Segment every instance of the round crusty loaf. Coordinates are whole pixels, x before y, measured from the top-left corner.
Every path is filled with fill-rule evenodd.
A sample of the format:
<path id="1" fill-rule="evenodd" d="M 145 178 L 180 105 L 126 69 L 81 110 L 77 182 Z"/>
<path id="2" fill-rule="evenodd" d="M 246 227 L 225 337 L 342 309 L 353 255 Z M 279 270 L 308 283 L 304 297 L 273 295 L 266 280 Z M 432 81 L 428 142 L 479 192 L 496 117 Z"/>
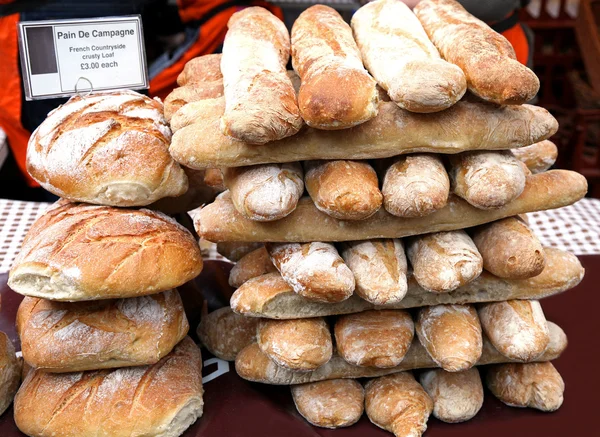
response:
<path id="1" fill-rule="evenodd" d="M 189 327 L 181 299 L 176 289 L 159 294 L 124 299 L 69 303 L 26 297 L 18 308 L 16 325 L 20 336 L 24 360 L 34 367 L 46 371 L 59 373 L 154 364 L 171 351 L 187 334 Z"/>
<path id="2" fill-rule="evenodd" d="M 0 331 L 0 415 L 2 415 L 12 402 L 19 385 L 21 374 L 21 365 L 16 356 L 14 347 L 5 333 Z"/>
<path id="3" fill-rule="evenodd" d="M 15 291 L 24 295 L 62 301 L 74 301 L 132 297 L 156 293 L 177 287 L 197 276 L 202 268 L 202 259 L 199 247 L 191 234 L 182 226 L 163 214 L 144 209 L 132 210 L 72 203 L 62 200 L 55 204 L 35 222 L 24 239 L 22 249 L 10 270 L 8 284 Z"/>
<path id="4" fill-rule="evenodd" d="M 29 373 L 15 397 L 14 418 L 19 429 L 30 437 L 96 437 L 100 436 L 121 437 L 143 436 L 148 437 L 178 437 L 202 415 L 203 395 L 201 370 L 202 362 L 200 351 L 190 338 L 186 337 L 174 350 L 155 365 L 61 374 L 51 373 L 35 370 Z"/>
<path id="5" fill-rule="evenodd" d="M 144 206 L 164 197 L 181 195 L 188 189 L 188 182 L 184 171 L 171 157 L 168 150 L 172 134 L 163 115 L 163 103 L 132 91 L 93 94 L 85 98 L 76 96 L 50 113 L 46 119 L 31 136 L 27 151 L 27 168 L 32 177 L 50 192 L 69 200 L 116 206 Z"/>

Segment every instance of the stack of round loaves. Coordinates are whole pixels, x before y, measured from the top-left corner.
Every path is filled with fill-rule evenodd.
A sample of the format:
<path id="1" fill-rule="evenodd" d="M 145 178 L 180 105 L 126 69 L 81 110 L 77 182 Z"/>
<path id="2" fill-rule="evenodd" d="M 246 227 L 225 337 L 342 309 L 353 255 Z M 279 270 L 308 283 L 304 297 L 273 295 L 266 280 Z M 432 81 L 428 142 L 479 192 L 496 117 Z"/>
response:
<path id="1" fill-rule="evenodd" d="M 484 397 L 478 365 L 486 365 L 485 380 L 492 393 L 509 405 L 554 410 L 561 406 L 564 384 L 551 362 L 566 349 L 566 337 L 561 328 L 545 319 L 538 299 L 568 290 L 580 283 L 584 272 L 575 255 L 542 246 L 530 230 L 525 213 L 570 205 L 584 196 L 588 185 L 578 173 L 549 169 L 556 157 L 556 147 L 547 140 L 559 127 L 548 111 L 525 103 L 535 96 L 540 84 L 532 71 L 517 62 L 510 43 L 452 0 L 423 0 L 412 13 L 400 0 L 377 0 L 358 9 L 349 27 L 331 7 L 313 6 L 299 16 L 289 35 L 283 23 L 262 8 L 247 8 L 230 18 L 222 54 L 192 60 L 180 78 L 180 87 L 165 101 L 174 133 L 170 151 L 179 164 L 199 170 L 210 169 L 211 183 L 228 188 L 212 203 L 192 213 L 199 236 L 218 244 L 222 254 L 238 261 L 229 278 L 236 290 L 229 306 L 205 316 L 197 331 L 206 347 L 218 357 L 235 361 L 238 374 L 249 381 L 289 385 L 298 410 L 311 424 L 332 428 L 353 425 L 365 410 L 371 422 L 401 437 L 422 435 L 430 414 L 448 423 L 469 420 L 479 411 Z M 285 71 L 290 55 L 295 72 Z M 357 378 L 372 378 L 364 386 Z"/>
<path id="2" fill-rule="evenodd" d="M 9 287 L 25 296 L 18 310 L 16 323 L 27 371 L 14 403 L 15 422 L 22 432 L 32 437 L 143 436 L 177 437 L 202 415 L 203 397 L 200 350 L 187 335 L 189 328 L 182 301 L 176 288 L 196 277 L 203 268 L 199 245 L 188 230 L 163 213 L 137 207 L 148 205 L 167 196 L 182 196 L 181 202 L 192 202 L 196 192 L 189 196 L 186 172 L 171 158 L 168 149 L 172 133 L 163 115 L 163 104 L 132 91 L 73 98 L 52 112 L 31 137 L 28 149 L 28 170 L 43 187 L 63 198 L 51 207 L 33 225 L 9 274 Z"/>

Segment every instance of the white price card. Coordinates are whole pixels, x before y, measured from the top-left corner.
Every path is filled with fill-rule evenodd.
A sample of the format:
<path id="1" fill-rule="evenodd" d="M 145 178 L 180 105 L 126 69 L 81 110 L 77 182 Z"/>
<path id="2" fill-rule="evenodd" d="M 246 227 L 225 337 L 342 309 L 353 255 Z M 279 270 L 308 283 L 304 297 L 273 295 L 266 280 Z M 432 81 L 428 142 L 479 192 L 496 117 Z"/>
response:
<path id="1" fill-rule="evenodd" d="M 32 100 L 67 96 L 77 93 L 102 90 L 131 89 L 141 89 L 148 88 L 148 78 L 141 19 L 139 15 L 129 16 L 23 22 L 19 23 L 19 37 L 21 61 L 25 95 L 27 100 Z"/>

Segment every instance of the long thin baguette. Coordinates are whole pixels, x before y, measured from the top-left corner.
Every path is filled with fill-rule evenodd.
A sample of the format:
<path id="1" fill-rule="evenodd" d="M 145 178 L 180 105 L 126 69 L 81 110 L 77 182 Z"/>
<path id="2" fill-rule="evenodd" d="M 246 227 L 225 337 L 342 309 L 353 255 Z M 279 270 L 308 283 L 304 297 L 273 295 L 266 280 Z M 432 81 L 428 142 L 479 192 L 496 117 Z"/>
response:
<path id="1" fill-rule="evenodd" d="M 239 376 L 247 380 L 276 385 L 289 385 L 341 378 L 377 377 L 412 369 L 429 368 L 438 367 L 416 338 L 399 366 L 384 369 L 369 367 L 361 367 L 349 364 L 336 353 L 329 362 L 312 372 L 300 372 L 288 370 L 276 364 L 263 354 L 256 343 L 249 345 L 240 352 L 236 359 L 236 370 Z M 536 359 L 536 362 L 543 362 L 553 360 L 559 357 L 567 346 L 567 339 L 562 329 L 553 323 L 549 322 L 551 337 L 550 345 L 542 355 Z M 486 338 L 484 338 L 482 356 L 476 365 L 482 365 L 511 362 L 515 362 L 498 353 Z"/>
<path id="2" fill-rule="evenodd" d="M 498 278 L 485 271 L 475 280 L 450 293 L 432 293 L 420 288 L 412 276 L 408 282 L 408 293 L 399 303 L 392 305 L 376 306 L 354 295 L 345 301 L 333 304 L 327 303 L 312 302 L 293 292 L 291 287 L 277 274 L 273 273 L 252 279 L 236 290 L 231 299 L 231 305 L 233 310 L 246 316 L 280 319 L 287 319 L 324 316 L 354 313 L 376 308 L 392 308 L 401 309 L 442 304 L 457 304 L 500 301 L 515 299 L 538 299 L 563 292 L 576 286 L 583 278 L 584 270 L 576 256 L 558 249 L 549 247 L 545 249 L 547 259 L 546 267 L 540 275 L 529 279 L 513 280 Z"/>
<path id="3" fill-rule="evenodd" d="M 587 181 L 583 176 L 575 172 L 564 170 L 553 170 L 532 176 L 527 179 L 524 191 L 518 198 L 503 207 L 492 210 L 480 210 L 454 195 L 450 195 L 447 206 L 425 217 L 407 218 L 396 217 L 381 209 L 371 217 L 361 221 L 343 221 L 335 219 L 317 209 L 311 199 L 301 198 L 295 211 L 283 219 L 268 223 L 261 223 L 247 219 L 235 210 L 227 193 L 222 194 L 212 203 L 200 210 L 192 212 L 196 229 L 200 236 L 212 242 L 233 241 L 286 242 L 339 241 L 360 240 L 378 238 L 396 238 L 434 232 L 462 229 L 523 213 L 556 208 L 572 204 L 583 197 L 587 191 Z"/>
<path id="4" fill-rule="evenodd" d="M 223 135 L 219 128 L 219 120 L 223 112 L 223 105 L 218 103 L 218 99 L 213 99 L 196 122 L 175 132 L 169 149 L 174 159 L 186 166 L 194 168 L 247 166 L 252 164 L 286 162 L 320 159 L 372 159 L 389 157 L 407 153 L 426 152 L 451 154 L 469 150 L 499 150 L 516 148 L 536 143 L 553 135 L 558 130 L 558 123 L 544 108 L 528 105 L 499 107 L 487 104 L 462 101 L 444 111 L 428 114 L 417 114 L 402 109 L 392 102 L 380 102 L 378 115 L 372 119 L 355 127 L 338 131 L 329 131 L 306 128 L 296 135 L 258 147 Z"/>

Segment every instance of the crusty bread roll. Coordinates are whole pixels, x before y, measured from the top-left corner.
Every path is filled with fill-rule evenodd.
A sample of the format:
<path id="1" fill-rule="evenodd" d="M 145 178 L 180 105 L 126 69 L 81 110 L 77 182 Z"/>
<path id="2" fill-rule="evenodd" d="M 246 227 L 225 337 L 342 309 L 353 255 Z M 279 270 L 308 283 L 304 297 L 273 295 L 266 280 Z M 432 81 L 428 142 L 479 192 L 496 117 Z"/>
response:
<path id="1" fill-rule="evenodd" d="M 291 163 L 287 164 L 270 164 L 247 167 L 229 168 L 223 170 L 224 182 L 231 192 L 231 199 L 238 212 L 249 219 L 259 221 L 269 221 L 278 220 L 290 214 L 295 208 L 304 190 L 302 166 L 298 163 Z"/>
<path id="2" fill-rule="evenodd" d="M 379 0 L 363 5 L 352 17 L 352 29 L 368 70 L 388 93 L 392 100 L 402 108 L 415 112 L 426 113 L 440 111 L 453 105 L 464 95 L 467 85 L 465 75 L 460 68 L 443 60 L 425 32 L 419 21 L 411 11 L 403 2 L 395 0 Z"/>
<path id="3" fill-rule="evenodd" d="M 510 151 L 472 152 L 463 153 L 449 157 L 451 164 L 449 174 L 453 192 L 474 206 L 481 209 L 494 209 L 503 207 L 521 195 L 524 189 L 526 181 L 526 176 L 521 163 L 514 156 Z"/>
<path id="4" fill-rule="evenodd" d="M 228 361 L 234 361 L 237 355 L 244 347 L 255 342 L 256 338 L 256 330 L 259 319 L 241 316 L 233 312 L 230 307 L 222 307 L 208 314 L 203 314 L 196 331 L 201 342 L 212 354 L 221 359 Z"/>
<path id="5" fill-rule="evenodd" d="M 558 155 L 558 150 L 556 145 L 552 141 L 544 140 L 525 147 L 513 149 L 511 151 L 515 157 L 525 164 L 530 171 L 534 174 L 546 171 L 555 163 Z"/>
<path id="6" fill-rule="evenodd" d="M 200 98 L 194 101 L 188 102 L 181 100 L 181 106 L 172 111 L 173 113 L 169 121 L 172 131 L 174 134 L 178 131 L 197 122 L 208 113 L 212 111 L 216 111 L 221 114 L 223 113 L 225 106 L 225 100 L 221 97 L 207 98 Z M 173 105 L 178 104 L 178 102 L 174 100 Z"/>
<path id="7" fill-rule="evenodd" d="M 456 0 L 426 0 L 421 2 L 413 9 L 431 40 L 445 60 L 459 66 L 465 73 L 469 90 L 481 98 L 502 105 L 516 105 L 525 103 L 535 96 L 539 88 L 539 80 L 531 70 L 517 60 L 514 49 L 507 39 L 490 28 L 487 24 L 471 15 Z"/>
<path id="8" fill-rule="evenodd" d="M 143 436 L 178 437 L 202 415 L 203 395 L 201 370 L 202 362 L 200 351 L 190 338 L 186 337 L 171 353 L 152 366 L 144 366 L 61 374 L 49 373 L 38 370 L 30 372 L 20 388 L 15 399 L 14 410 L 15 423 L 24 434 L 33 437 L 89 437 L 104 436 L 119 437 Z"/>
<path id="9" fill-rule="evenodd" d="M 381 207 L 383 198 L 379 188 L 377 175 L 372 167 L 366 162 L 341 160 L 333 161 L 309 161 L 305 163 L 305 183 L 307 191 L 314 203 L 316 208 L 330 216 L 342 220 L 360 220 L 370 217 Z"/>
<path id="10" fill-rule="evenodd" d="M 366 367 L 388 368 L 397 366 L 404 358 L 412 342 L 414 334 L 414 324 L 411 316 L 407 311 L 399 310 L 373 310 L 339 317 L 336 321 L 334 329 L 337 351 L 341 357 L 351 364 Z"/>
<path id="11" fill-rule="evenodd" d="M 226 241 L 217 243 L 216 249 L 219 254 L 233 262 L 237 262 L 246 255 L 255 250 L 263 246 L 263 244 L 258 242 L 254 243 L 250 243 L 230 241 Z"/>
<path id="12" fill-rule="evenodd" d="M 355 293 L 366 301 L 376 305 L 394 304 L 400 302 L 404 297 L 408 289 L 407 278 L 407 262 L 402 241 L 398 239 L 378 239 L 362 241 L 341 243 L 341 256 L 354 275 L 356 284 Z"/>
<path id="13" fill-rule="evenodd" d="M 273 263 L 280 273 L 282 278 L 289 284 L 296 293 L 310 300 L 330 303 L 339 302 L 347 299 L 352 295 L 355 288 L 355 280 L 353 274 L 338 253 L 336 248 L 332 244 L 326 243 L 315 242 L 303 244 L 292 243 L 286 244 L 268 243 L 266 247 Z"/>
<path id="14" fill-rule="evenodd" d="M 381 368 L 354 366 L 335 353 L 329 362 L 311 372 L 302 372 L 290 370 L 278 365 L 262 352 L 256 343 L 248 346 L 241 351 L 236 358 L 236 370 L 239 376 L 247 380 L 269 384 L 282 385 L 299 384 L 331 379 L 350 378 L 375 377 L 413 369 L 430 368 L 435 368 L 436 365 L 420 342 L 415 338 L 405 357 L 398 366 L 391 368 Z M 549 322 L 551 340 L 547 349 L 536 361 L 540 362 L 553 360 L 559 357 L 566 348 L 567 340 L 565 333 L 560 327 Z M 510 362 L 511 360 L 498 352 L 484 336 L 483 353 L 477 365 L 483 365 Z"/>
<path id="15" fill-rule="evenodd" d="M 535 300 L 510 300 L 506 301 L 482 304 L 478 311 L 483 330 L 494 346 L 499 352 L 511 359 L 521 361 L 532 361 L 542 354 L 550 341 L 548 326 L 539 301 Z"/>
<path id="16" fill-rule="evenodd" d="M 9 338 L 5 333 L 0 331 L 0 415 L 2 415 L 11 404 L 19 386 L 21 375 L 21 365 L 19 360 L 16 356 L 15 349 Z"/>
<path id="17" fill-rule="evenodd" d="M 166 120 L 171 123 L 171 127 L 174 132 L 187 124 L 182 123 L 178 120 L 173 127 L 174 116 L 179 112 L 181 108 L 192 102 L 196 102 L 202 100 L 220 98 L 223 94 L 223 83 L 221 79 L 208 82 L 198 82 L 183 86 L 173 89 L 165 99 L 164 104 L 164 115 Z"/>
<path id="18" fill-rule="evenodd" d="M 431 154 L 412 154 L 395 158 L 383 172 L 382 192 L 386 211 L 395 216 L 402 217 L 421 217 L 432 213 L 442 208 L 447 204 L 450 187 L 448 175 L 439 156 Z"/>
<path id="19" fill-rule="evenodd" d="M 451 423 L 457 423 L 469 420 L 477 414 L 483 405 L 484 396 L 483 387 L 479 372 L 475 367 L 461 372 L 448 372 L 442 369 L 428 370 L 421 373 L 419 381 L 433 402 L 433 416 L 444 422 Z"/>
<path id="20" fill-rule="evenodd" d="M 132 210 L 72 203 L 61 200 L 49 208 L 32 226 L 25 237 L 21 251 L 10 270 L 8 284 L 15 291 L 24 295 L 62 301 L 72 301 L 130 297 L 152 294 L 178 287 L 197 276 L 202 268 L 202 259 L 199 247 L 194 238 L 187 230 L 172 219 L 160 213 L 144 209 Z"/>
<path id="21" fill-rule="evenodd" d="M 116 206 L 144 206 L 164 197 L 181 195 L 188 189 L 188 182 L 183 170 L 171 157 L 168 150 L 171 139 L 171 131 L 163 115 L 163 104 L 158 100 L 153 100 L 134 91 L 101 92 L 87 97 L 74 96 L 65 104 L 52 111 L 40 126 L 31 135 L 27 149 L 27 171 L 43 187 L 52 193 L 69 200 Z"/>
<path id="22" fill-rule="evenodd" d="M 363 66 L 360 52 L 353 37 L 351 28 L 334 8 L 323 5 L 314 5 L 303 11 L 294 22 L 291 33 L 292 62 L 294 69 L 302 79 L 298 98 L 298 105 L 303 119 L 310 126 L 321 129 L 342 129 L 351 127 L 373 118 L 377 113 L 378 94 L 376 88 L 376 83 Z"/>
<path id="23" fill-rule="evenodd" d="M 369 381 L 365 387 L 365 410 L 371 422 L 381 428 L 393 433 L 396 437 L 420 437 L 427 428 L 427 421 L 433 410 L 433 403 L 430 397 L 418 383 L 410 372 L 402 372 L 389 376 L 385 376 Z"/>
<path id="24" fill-rule="evenodd" d="M 307 198 L 300 199 L 296 210 L 284 219 L 268 223 L 262 223 L 250 220 L 237 213 L 226 193 L 217 198 L 212 204 L 190 213 L 194 218 L 195 227 L 199 235 L 211 241 L 261 241 L 293 242 L 316 241 L 342 241 L 365 240 L 375 238 L 395 238 L 432 232 L 447 231 L 466 228 L 523 213 L 556 208 L 569 205 L 582 198 L 587 191 L 587 181 L 583 176 L 575 172 L 563 170 L 551 170 L 528 178 L 524 192 L 518 198 L 501 208 L 494 210 L 482 210 L 451 194 L 447 206 L 425 217 L 409 218 L 398 218 L 381 209 L 370 218 L 360 221 L 340 221 L 326 215 L 319 211 L 311 200 Z"/>
<path id="25" fill-rule="evenodd" d="M 312 425 L 331 429 L 350 426 L 357 422 L 362 416 L 364 409 L 364 389 L 360 383 L 351 379 L 335 379 L 325 381 L 292 386 L 291 391 L 295 405 L 299 413 Z"/>
<path id="26" fill-rule="evenodd" d="M 154 364 L 171 351 L 187 334 L 189 327 L 181 299 L 176 289 L 157 294 L 124 299 L 69 303 L 26 297 L 22 302 L 17 313 L 16 327 L 19 333 L 24 360 L 34 367 L 44 371 L 60 373 Z"/>
<path id="27" fill-rule="evenodd" d="M 482 330 L 476 310 L 472 305 L 436 305 L 422 308 L 418 312 L 415 329 L 420 342 L 439 367 L 449 372 L 459 372 L 470 368 L 475 365 L 481 356 L 483 347 Z"/>
<path id="28" fill-rule="evenodd" d="M 235 288 L 239 287 L 248 280 L 268 273 L 276 272 L 277 270 L 273 264 L 265 247 L 263 246 L 245 255 L 235 264 L 231 270 L 229 278 L 229 285 Z"/>
<path id="29" fill-rule="evenodd" d="M 543 247 L 528 225 L 518 217 L 510 217 L 475 228 L 472 233 L 473 240 L 483 259 L 483 267 L 495 275 L 503 278 L 522 279 L 537 276 L 543 271 L 545 264 L 545 256 Z"/>
<path id="30" fill-rule="evenodd" d="M 332 356 L 333 348 L 331 335 L 326 321 L 322 318 L 313 318 L 309 319 L 285 320 L 275 320 L 261 319 L 258 324 L 256 334 L 258 344 L 262 352 L 279 365 L 294 370 L 308 371 L 316 369 L 329 361 Z"/>
<path id="31" fill-rule="evenodd" d="M 235 139 L 254 144 L 263 144 L 269 141 L 277 140 L 297 133 L 303 123 L 297 104 L 296 95 L 292 83 L 287 74 L 286 67 L 290 54 L 290 39 L 285 24 L 267 10 L 260 7 L 248 7 L 233 14 L 228 22 L 228 29 L 223 45 L 221 64 L 226 105 L 220 126 L 222 133 Z"/>
<path id="32" fill-rule="evenodd" d="M 462 230 L 439 232 L 411 238 L 407 245 L 407 255 L 413 268 L 414 277 L 421 287 L 431 292 L 442 293 L 453 291 L 477 278 L 482 272 L 482 258 L 473 242 L 466 232 Z"/>
<path id="33" fill-rule="evenodd" d="M 497 398 L 507 405 L 517 407 L 528 407 L 548 412 L 555 411 L 562 405 L 565 386 L 563 379 L 550 361 L 541 363 L 512 363 L 495 365 L 488 368 L 486 374 L 486 385 Z"/>
<path id="34" fill-rule="evenodd" d="M 222 76 L 220 68 L 222 54 L 208 54 L 191 59 L 191 60 L 186 63 L 183 70 L 177 78 L 177 84 L 180 86 L 201 82 L 207 82 L 211 81 L 222 80 Z"/>
<path id="35" fill-rule="evenodd" d="M 584 269 L 576 256 L 558 249 L 545 247 L 547 261 L 545 270 L 536 277 L 520 280 L 501 279 L 485 271 L 474 281 L 450 293 L 432 293 L 420 287 L 413 277 L 409 278 L 407 294 L 399 303 L 377 307 L 355 295 L 342 302 L 336 303 L 324 303 L 311 301 L 293 292 L 292 288 L 277 274 L 267 274 L 248 281 L 235 292 L 231 299 L 231 305 L 234 311 L 247 316 L 283 319 L 324 316 L 354 313 L 375 308 L 391 308 L 402 309 L 432 305 L 503 301 L 513 299 L 538 299 L 566 291 L 578 285 L 584 276 Z"/>
<path id="36" fill-rule="evenodd" d="M 456 153 L 471 150 L 502 150 L 525 146 L 548 138 L 558 130 L 558 123 L 545 109 L 530 105 L 498 107 L 494 105 L 462 101 L 443 111 L 430 114 L 416 114 L 401 109 L 394 102 L 381 102 L 376 117 L 360 125 L 339 131 L 328 131 L 306 128 L 293 137 L 270 143 L 258 148 L 251 144 L 235 140 L 222 134 L 219 129 L 219 120 L 223 112 L 223 103 L 203 101 L 202 117 L 197 119 L 194 123 L 175 132 L 170 150 L 174 158 L 183 165 L 194 168 L 229 167 L 270 163 L 293 162 L 302 160 L 369 159 L 383 158 L 410 153 Z M 440 130 L 440 125 L 454 128 Z"/>

